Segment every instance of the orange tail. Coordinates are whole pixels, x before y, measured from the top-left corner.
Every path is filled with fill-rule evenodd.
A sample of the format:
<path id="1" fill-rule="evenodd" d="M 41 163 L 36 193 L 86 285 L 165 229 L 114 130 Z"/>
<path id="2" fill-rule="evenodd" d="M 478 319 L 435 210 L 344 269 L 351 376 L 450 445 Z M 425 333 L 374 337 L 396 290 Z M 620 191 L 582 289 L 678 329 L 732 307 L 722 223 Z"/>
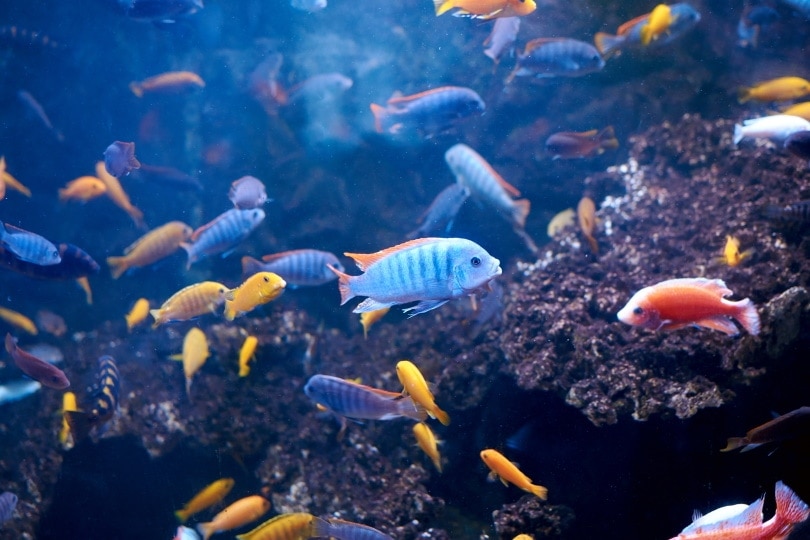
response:
<path id="1" fill-rule="evenodd" d="M 107 260 L 113 279 L 117 279 L 127 271 L 128 267 L 126 263 L 125 257 L 108 257 Z"/>
<path id="2" fill-rule="evenodd" d="M 514 223 L 518 225 L 520 228 L 524 228 L 526 219 L 530 211 L 530 201 L 526 199 L 522 199 L 514 201 L 514 207 L 512 212 L 512 216 Z"/>
<path id="3" fill-rule="evenodd" d="M 338 270 L 331 265 L 327 265 L 328 268 L 338 276 L 338 285 L 341 298 L 341 305 L 343 305 L 356 295 L 351 290 L 350 281 L 352 277 Z"/>

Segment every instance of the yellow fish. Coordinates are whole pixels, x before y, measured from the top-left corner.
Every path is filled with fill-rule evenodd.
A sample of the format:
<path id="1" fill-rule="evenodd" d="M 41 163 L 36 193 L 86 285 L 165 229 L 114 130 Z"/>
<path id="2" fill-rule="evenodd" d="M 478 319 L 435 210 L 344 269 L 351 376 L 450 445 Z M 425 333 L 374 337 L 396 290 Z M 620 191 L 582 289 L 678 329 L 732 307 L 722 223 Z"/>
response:
<path id="1" fill-rule="evenodd" d="M 567 227 L 574 225 L 576 213 L 572 208 L 568 208 L 554 215 L 547 226 L 547 236 L 553 238 L 562 232 Z"/>
<path id="2" fill-rule="evenodd" d="M 717 257 L 717 261 L 730 267 L 737 267 L 741 262 L 752 254 L 753 250 L 747 250 L 741 253 L 739 250 L 740 242 L 736 237 L 727 234 L 726 238 L 726 242 L 721 255 Z"/>
<path id="3" fill-rule="evenodd" d="M 186 522 L 189 517 L 210 507 L 215 505 L 224 499 L 234 486 L 234 480 L 231 478 L 222 478 L 210 484 L 199 492 L 180 510 L 175 511 L 175 516 L 181 524 Z"/>
<path id="4" fill-rule="evenodd" d="M 431 460 L 436 468 L 441 473 L 442 471 L 441 460 L 441 456 L 438 449 L 438 441 L 429 426 L 423 422 L 419 422 L 413 426 L 413 432 L 418 445 Z"/>
<path id="5" fill-rule="evenodd" d="M 62 415 L 62 423 L 59 435 L 59 441 L 62 446 L 66 447 L 68 443 L 68 439 L 71 433 L 66 413 L 79 411 L 76 396 L 73 392 L 66 392 L 63 394 Z"/>
<path id="6" fill-rule="evenodd" d="M 740 89 L 738 93 L 738 100 L 740 104 L 752 100 L 764 102 L 775 101 L 785 101 L 803 97 L 810 94 L 810 82 L 800 77 L 782 77 L 762 82 L 754 86 Z"/>
<path id="7" fill-rule="evenodd" d="M 517 487 L 534 495 L 543 500 L 547 500 L 548 492 L 547 488 L 532 483 L 531 479 L 519 470 L 516 465 L 511 462 L 504 456 L 494 449 L 484 449 L 480 454 L 481 458 L 491 471 L 491 476 L 499 478 L 504 485 L 511 483 Z"/>
<path id="8" fill-rule="evenodd" d="M 225 295 L 225 308 L 224 315 L 227 320 L 232 321 L 236 317 L 248 312 L 279 297 L 283 293 L 286 283 L 279 275 L 269 272 L 260 272 L 250 277 L 238 287 L 228 291 Z"/>
<path id="9" fill-rule="evenodd" d="M 227 507 L 219 513 L 209 522 L 197 524 L 198 531 L 204 540 L 208 540 L 213 534 L 230 530 L 241 527 L 257 519 L 266 513 L 270 508 L 270 502 L 258 495 L 252 495 L 239 500 Z"/>
<path id="10" fill-rule="evenodd" d="M 168 322 L 189 320 L 207 313 L 214 313 L 219 306 L 225 301 L 225 295 L 228 290 L 226 286 L 218 282 L 206 281 L 184 287 L 172 296 L 158 309 L 151 309 L 150 314 L 155 318 L 153 328 Z"/>
<path id="11" fill-rule="evenodd" d="M 150 305 L 148 300 L 144 298 L 140 298 L 135 303 L 129 312 L 125 316 L 128 331 L 145 321 L 149 314 L 150 309 Z"/>
<path id="12" fill-rule="evenodd" d="M 5 159 L 3 155 L 0 159 L 0 183 L 2 183 L 4 187 L 9 187 L 19 192 L 28 197 L 31 197 L 31 191 L 14 177 L 7 172 Z"/>
<path id="13" fill-rule="evenodd" d="M 246 336 L 246 338 L 240 350 L 239 357 L 239 377 L 247 377 L 251 369 L 249 363 L 254 357 L 258 343 L 258 339 L 254 336 Z"/>
<path id="14" fill-rule="evenodd" d="M 172 254 L 180 248 L 180 244 L 188 240 L 191 236 L 193 231 L 191 227 L 180 221 L 172 221 L 152 230 L 141 237 L 124 250 L 124 256 L 107 258 L 107 263 L 110 267 L 113 278 L 117 279 L 131 268 L 137 268 L 150 265 Z"/>
<path id="15" fill-rule="evenodd" d="M 375 324 L 385 316 L 391 308 L 389 307 L 384 307 L 384 308 L 362 313 L 360 315 L 360 322 L 363 328 L 364 333 L 364 337 L 366 340 L 369 328 Z"/>
<path id="16" fill-rule="evenodd" d="M 786 115 L 797 116 L 805 119 L 806 120 L 810 121 L 810 102 L 802 102 L 783 108 L 781 112 Z"/>
<path id="17" fill-rule="evenodd" d="M 73 200 L 85 203 L 90 200 L 100 196 L 106 193 L 107 187 L 100 179 L 93 176 L 81 176 L 67 183 L 65 187 L 58 190 L 58 198 L 62 202 Z"/>
<path id="18" fill-rule="evenodd" d="M 93 304 L 93 296 L 89 281 L 87 277 L 83 275 L 83 277 L 77 279 L 76 282 L 79 286 L 85 293 L 86 297 L 86 302 L 89 306 Z"/>
<path id="19" fill-rule="evenodd" d="M 439 408 L 431 391 L 420 370 L 411 362 L 406 359 L 397 363 L 396 368 L 397 375 L 400 382 L 404 386 L 403 394 L 408 394 L 415 403 L 422 406 L 432 418 L 436 418 L 445 426 L 450 424 L 450 417 L 446 412 Z"/>
<path id="20" fill-rule="evenodd" d="M 301 540 L 309 538 L 313 536 L 313 524 L 316 518 L 312 515 L 307 513 L 286 513 L 271 518 L 249 532 L 236 536 L 237 540 Z"/>
<path id="21" fill-rule="evenodd" d="M 649 45 L 652 41 L 658 38 L 666 32 L 674 20 L 669 6 L 665 4 L 658 4 L 650 14 L 647 21 L 640 31 L 641 44 L 645 46 Z"/>
<path id="22" fill-rule="evenodd" d="M 580 228 L 588 243 L 593 254 L 597 254 L 599 246 L 597 241 L 594 236 L 594 232 L 596 225 L 596 209 L 594 201 L 589 196 L 584 196 L 578 204 L 577 212 Z"/>
<path id="23" fill-rule="evenodd" d="M 20 313 L 9 309 L 0 307 L 0 318 L 10 324 L 32 335 L 38 335 L 38 330 L 35 324 L 31 319 Z"/>
<path id="24" fill-rule="evenodd" d="M 524 533 L 516 535 L 513 539 L 514 540 L 535 540 L 533 539 L 535 538 L 530 535 Z"/>
<path id="25" fill-rule="evenodd" d="M 136 207 L 131 202 L 129 197 L 126 193 L 118 180 L 107 171 L 104 162 L 102 161 L 96 163 L 95 169 L 96 175 L 105 185 L 107 189 L 106 194 L 113 202 L 116 205 L 127 213 L 138 228 L 146 227 L 143 219 L 143 213 Z"/>
<path id="26" fill-rule="evenodd" d="M 182 361 L 186 384 L 186 389 L 187 395 L 189 394 L 193 376 L 205 363 L 210 354 L 207 339 L 204 332 L 198 328 L 192 327 L 184 337 L 182 353 L 170 356 L 172 360 Z"/>

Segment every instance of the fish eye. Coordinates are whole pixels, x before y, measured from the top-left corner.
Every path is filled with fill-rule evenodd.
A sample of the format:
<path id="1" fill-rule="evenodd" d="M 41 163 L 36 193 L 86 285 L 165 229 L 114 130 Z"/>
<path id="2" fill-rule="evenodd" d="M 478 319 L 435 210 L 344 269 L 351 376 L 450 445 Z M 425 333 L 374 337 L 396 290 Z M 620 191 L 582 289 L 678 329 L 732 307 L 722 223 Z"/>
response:
<path id="1" fill-rule="evenodd" d="M 642 315 L 644 312 L 643 308 L 639 307 L 637 307 L 633 309 L 633 313 L 636 315 Z"/>
<path id="2" fill-rule="evenodd" d="M 481 259 L 478 257 L 472 257 L 470 261 L 470 262 L 473 267 L 477 267 L 480 266 L 481 262 Z"/>
<path id="3" fill-rule="evenodd" d="M 263 276 L 263 281 L 265 282 L 269 282 L 270 280 L 268 276 Z"/>

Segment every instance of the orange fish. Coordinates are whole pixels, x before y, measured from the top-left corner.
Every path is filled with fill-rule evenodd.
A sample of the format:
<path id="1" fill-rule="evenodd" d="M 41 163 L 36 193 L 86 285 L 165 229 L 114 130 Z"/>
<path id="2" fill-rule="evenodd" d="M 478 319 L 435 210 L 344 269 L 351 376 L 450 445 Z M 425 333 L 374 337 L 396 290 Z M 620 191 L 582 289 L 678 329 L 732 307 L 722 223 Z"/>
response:
<path id="1" fill-rule="evenodd" d="M 203 79 L 195 73 L 187 71 L 176 71 L 163 73 L 146 79 L 142 81 L 130 83 L 129 88 L 137 97 L 141 97 L 146 93 L 181 93 L 185 91 L 196 87 L 201 88 L 205 87 L 205 83 Z"/>
<path id="2" fill-rule="evenodd" d="M 179 221 L 173 221 L 154 229 L 140 238 L 124 250 L 125 256 L 107 258 L 107 263 L 110 267 L 113 278 L 117 279 L 130 268 L 136 268 L 150 265 L 170 255 L 179 249 L 180 244 L 188 240 L 192 233 L 191 227 Z"/>
<path id="3" fill-rule="evenodd" d="M 673 330 L 692 325 L 714 329 L 730 335 L 736 335 L 740 332 L 729 319 L 733 318 L 742 325 L 749 334 L 758 335 L 760 327 L 760 319 L 753 302 L 748 298 L 734 302 L 723 298 L 732 294 L 723 281 L 718 279 L 694 278 L 683 278 L 664 281 L 638 291 L 618 313 L 619 320 L 627 324 L 655 330 Z"/>
<path id="4" fill-rule="evenodd" d="M 104 161 L 96 162 L 96 175 L 105 185 L 107 189 L 106 194 L 114 203 L 128 214 L 137 227 L 144 227 L 143 214 L 138 208 L 133 205 L 117 178 L 111 175 L 107 170 Z"/>
<path id="5" fill-rule="evenodd" d="M 547 488 L 532 483 L 531 479 L 518 469 L 516 465 L 511 462 L 499 452 L 493 449 L 486 449 L 480 452 L 480 457 L 491 470 L 491 476 L 499 478 L 504 485 L 511 483 L 517 487 L 534 495 L 543 500 L 547 500 L 548 492 Z"/>
<path id="6" fill-rule="evenodd" d="M 5 193 L 6 187 L 9 187 L 21 193 L 27 197 L 31 197 L 31 191 L 14 177 L 6 171 L 6 164 L 4 156 L 0 156 L 0 186 L 2 186 L 3 193 L 0 197 L 1 200 Z"/>
<path id="7" fill-rule="evenodd" d="M 594 201 L 589 197 L 585 196 L 580 201 L 577 208 L 577 212 L 580 228 L 588 243 L 593 254 L 597 254 L 599 248 L 598 243 L 594 236 L 594 232 L 596 224 L 596 219 L 595 215 L 596 209 Z"/>
<path id="8" fill-rule="evenodd" d="M 240 527 L 254 521 L 266 513 L 270 508 L 270 502 L 258 495 L 252 495 L 239 500 L 227 507 L 214 517 L 212 521 L 198 524 L 197 528 L 204 540 L 208 540 L 213 534 L 226 531 Z"/>
<path id="9" fill-rule="evenodd" d="M 453 15 L 460 16 L 467 16 L 487 20 L 496 18 L 507 17 L 524 16 L 534 12 L 536 8 L 536 4 L 534 0 L 433 0 L 437 17 L 454 8 L 459 8 Z"/>
<path id="10" fill-rule="evenodd" d="M 688 526 L 677 536 L 670 540 L 783 540 L 789 536 L 795 525 L 804 521 L 810 516 L 810 508 L 788 487 L 780 480 L 775 487 L 776 513 L 769 521 L 763 522 L 764 497 L 748 505 L 740 504 L 722 507 L 704 515 L 696 512 L 693 523 Z"/>
<path id="11" fill-rule="evenodd" d="M 83 203 L 100 196 L 106 193 L 107 187 L 100 179 L 93 176 L 81 176 L 67 183 L 66 187 L 58 189 L 59 200 L 63 202 L 69 200 L 75 200 Z"/>

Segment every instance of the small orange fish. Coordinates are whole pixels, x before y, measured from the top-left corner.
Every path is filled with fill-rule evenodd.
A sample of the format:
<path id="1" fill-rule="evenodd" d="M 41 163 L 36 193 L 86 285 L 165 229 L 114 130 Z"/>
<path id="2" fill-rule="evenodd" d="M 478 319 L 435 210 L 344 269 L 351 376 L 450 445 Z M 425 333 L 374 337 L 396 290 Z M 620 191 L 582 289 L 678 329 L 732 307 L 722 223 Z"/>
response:
<path id="1" fill-rule="evenodd" d="M 129 88 L 137 97 L 141 97 L 146 93 L 163 93 L 161 94 L 181 93 L 189 89 L 206 87 L 203 79 L 195 73 L 188 71 L 176 71 L 163 73 L 146 79 L 142 81 L 130 83 Z"/>
<path id="2" fill-rule="evenodd" d="M 743 326 L 749 334 L 758 335 L 760 328 L 760 318 L 752 301 L 748 298 L 734 302 L 723 298 L 732 294 L 723 281 L 718 279 L 693 278 L 667 280 L 640 290 L 630 300 L 618 313 L 618 319 L 627 324 L 655 330 L 673 330 L 692 325 L 714 329 L 730 335 L 736 335 L 740 332 L 729 319 L 733 318 Z"/>
<path id="3" fill-rule="evenodd" d="M 154 229 L 137 240 L 124 250 L 125 256 L 107 258 L 107 263 L 110 267 L 113 278 L 117 279 L 130 269 L 148 266 L 170 255 L 179 249 L 181 244 L 189 239 L 192 233 L 191 227 L 179 221 L 173 221 Z"/>
<path id="4" fill-rule="evenodd" d="M 137 227 L 144 227 L 143 214 L 138 208 L 133 205 L 117 178 L 111 175 L 106 169 L 105 162 L 101 161 L 96 163 L 95 171 L 97 176 L 105 185 L 107 189 L 106 194 L 116 205 L 127 213 L 133 221 Z"/>
<path id="5" fill-rule="evenodd" d="M 594 236 L 596 224 L 596 216 L 595 218 L 596 209 L 594 201 L 589 197 L 585 196 L 580 201 L 577 208 L 577 215 L 579 222 L 580 228 L 588 243 L 593 254 L 597 254 L 599 249 L 598 243 Z"/>
<path id="6" fill-rule="evenodd" d="M 442 471 L 441 456 L 437 446 L 439 442 L 432 431 L 427 424 L 420 422 L 413 426 L 413 433 L 421 450 L 429 457 L 440 474 Z"/>
<path id="7" fill-rule="evenodd" d="M 144 298 L 140 298 L 135 303 L 129 312 L 125 316 L 128 331 L 130 331 L 136 326 L 145 321 L 149 314 L 150 309 L 150 305 L 148 300 Z"/>
<path id="8" fill-rule="evenodd" d="M 600 130 L 592 130 L 584 132 L 558 132 L 549 136 L 545 143 L 546 152 L 554 157 L 552 159 L 568 159 L 589 157 L 603 153 L 606 149 L 615 149 L 619 147 L 612 125 Z"/>
<path id="9" fill-rule="evenodd" d="M 106 193 L 107 187 L 99 178 L 92 176 L 81 176 L 67 183 L 65 187 L 58 190 L 59 201 L 63 201 L 73 200 L 85 203 L 90 200 L 100 196 Z"/>
<path id="10" fill-rule="evenodd" d="M 511 462 L 499 452 L 493 449 L 486 449 L 480 452 L 480 457 L 491 470 L 491 476 L 498 477 L 505 486 L 510 483 L 523 490 L 533 494 L 542 500 L 547 500 L 548 492 L 547 488 L 532 483 L 531 479 L 519 470 L 516 465 Z"/>
<path id="11" fill-rule="evenodd" d="M 10 174 L 6 171 L 6 164 L 4 156 L 0 156 L 0 185 L 2 185 L 3 195 L 0 195 L 0 199 L 2 199 L 5 192 L 6 187 L 9 187 L 21 193 L 27 197 L 31 197 L 31 191 Z"/>
<path id="12" fill-rule="evenodd" d="M 454 8 L 459 8 L 453 15 L 460 16 L 468 16 L 485 20 L 503 17 L 525 16 L 535 11 L 536 5 L 535 0 L 433 0 L 437 17 Z"/>
<path id="13" fill-rule="evenodd" d="M 234 529 L 245 525 L 256 520 L 266 513 L 270 508 L 270 502 L 258 495 L 252 495 L 239 500 L 227 507 L 218 514 L 209 522 L 198 524 L 197 528 L 203 540 L 207 540 L 214 534 Z"/>

